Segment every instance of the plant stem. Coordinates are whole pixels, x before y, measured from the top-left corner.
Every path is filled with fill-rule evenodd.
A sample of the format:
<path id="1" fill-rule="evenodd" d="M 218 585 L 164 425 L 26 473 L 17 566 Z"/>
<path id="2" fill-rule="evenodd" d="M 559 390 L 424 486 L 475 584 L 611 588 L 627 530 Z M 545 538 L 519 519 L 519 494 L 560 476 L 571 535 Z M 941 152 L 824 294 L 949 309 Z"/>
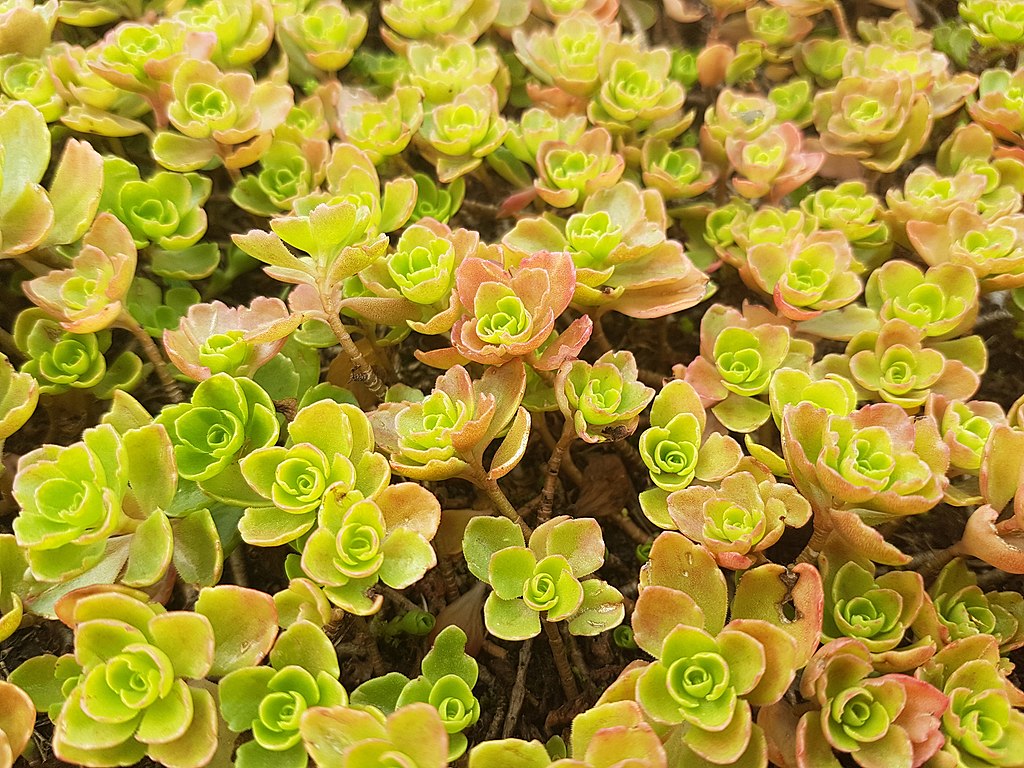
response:
<path id="1" fill-rule="evenodd" d="M 358 634 L 362 639 L 362 645 L 370 662 L 373 675 L 378 676 L 385 674 L 387 669 L 379 650 L 376 637 L 372 631 L 366 618 L 361 616 L 352 616 Z"/>
<path id="2" fill-rule="evenodd" d="M 441 554 L 438 558 L 438 567 L 443 581 L 446 603 L 450 604 L 454 602 L 461 596 L 458 587 L 455 569 L 449 556 Z"/>
<path id="3" fill-rule="evenodd" d="M 326 307 L 324 309 L 327 320 L 344 352 L 352 363 L 354 369 L 352 379 L 363 383 L 379 400 L 383 400 L 386 393 L 386 387 L 376 374 L 354 342 L 341 321 L 338 313 Z"/>
<path id="4" fill-rule="evenodd" d="M 421 607 L 417 605 L 399 591 L 382 583 L 378 585 L 380 589 L 387 598 L 391 600 L 407 612 L 421 611 Z"/>
<path id="5" fill-rule="evenodd" d="M 117 318 L 120 326 L 131 333 L 139 343 L 146 358 L 153 366 L 168 399 L 175 404 L 183 401 L 184 395 L 178 383 L 171 374 L 167 364 L 158 348 L 149 333 L 126 310 Z"/>
<path id="6" fill-rule="evenodd" d="M 547 636 L 562 688 L 568 702 L 574 702 L 579 695 L 579 691 L 567 658 L 565 646 L 558 625 L 542 619 L 542 624 Z"/>
<path id="7" fill-rule="evenodd" d="M 955 558 L 963 554 L 961 548 L 961 541 L 942 550 L 930 550 L 917 555 L 907 564 L 906 568 L 920 573 L 926 581 L 937 575 L 939 571 Z"/>
<path id="8" fill-rule="evenodd" d="M 651 539 L 653 535 L 645 531 L 636 523 L 628 513 L 628 510 L 624 510 L 628 514 L 614 513 L 607 517 L 626 535 L 637 544 L 647 544 Z"/>
<path id="9" fill-rule="evenodd" d="M 547 464 L 547 477 L 543 488 L 540 508 L 537 517 L 537 522 L 542 523 L 548 520 L 551 515 L 556 486 L 563 458 L 568 454 L 569 447 L 576 435 L 571 419 L 566 419 L 558 441 Z"/>
<path id="10" fill-rule="evenodd" d="M 850 32 L 844 9 L 843 9 L 841 0 L 833 0 L 831 7 L 831 11 L 839 33 L 842 38 L 850 40 Z"/>
<path id="11" fill-rule="evenodd" d="M 796 563 L 808 563 L 815 564 L 831 533 L 832 527 L 831 521 L 826 514 L 822 515 L 815 515 L 813 532 L 806 546 L 796 558 Z"/>
<path id="12" fill-rule="evenodd" d="M 509 738 L 515 730 L 526 692 L 525 679 L 531 658 L 533 639 L 526 639 L 520 649 L 516 677 L 510 697 L 509 704 L 502 731 L 502 738 Z"/>
<path id="13" fill-rule="evenodd" d="M 595 316 L 591 315 L 593 323 L 593 329 L 591 339 L 595 344 L 601 354 L 611 351 L 612 348 L 603 328 L 602 320 L 600 315 Z"/>
<path id="14" fill-rule="evenodd" d="M 496 480 L 486 478 L 485 473 L 481 470 L 480 474 L 474 481 L 487 495 L 497 511 L 518 525 L 523 530 L 524 536 L 528 539 L 531 533 L 529 526 L 525 523 L 499 486 Z"/>

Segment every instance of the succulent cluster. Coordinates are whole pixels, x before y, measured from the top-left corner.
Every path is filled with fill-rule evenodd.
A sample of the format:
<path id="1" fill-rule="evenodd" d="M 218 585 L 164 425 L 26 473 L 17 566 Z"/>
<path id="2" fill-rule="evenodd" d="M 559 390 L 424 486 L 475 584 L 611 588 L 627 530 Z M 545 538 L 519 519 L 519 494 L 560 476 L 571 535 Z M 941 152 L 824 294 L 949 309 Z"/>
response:
<path id="1" fill-rule="evenodd" d="M 1024 419 L 1019 342 L 1024 336 L 1024 4 L 1011 0 L 381 0 L 0 0 L 0 507 L 0 765 L 285 768 L 1019 768 L 1024 758 L 1024 696 L 1015 666 L 1024 661 Z"/>

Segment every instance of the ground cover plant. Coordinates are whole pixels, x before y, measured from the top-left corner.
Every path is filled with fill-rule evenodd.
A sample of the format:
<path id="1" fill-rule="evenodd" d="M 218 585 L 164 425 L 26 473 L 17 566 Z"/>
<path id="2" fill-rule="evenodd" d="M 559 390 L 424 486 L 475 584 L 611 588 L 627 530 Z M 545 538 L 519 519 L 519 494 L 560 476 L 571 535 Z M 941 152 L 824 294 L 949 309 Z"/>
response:
<path id="1" fill-rule="evenodd" d="M 1019 768 L 1024 762 L 1024 64 L 1024 2 L 993 0 L 0 0 L 0 766 L 159 766 L 186 768 Z"/>

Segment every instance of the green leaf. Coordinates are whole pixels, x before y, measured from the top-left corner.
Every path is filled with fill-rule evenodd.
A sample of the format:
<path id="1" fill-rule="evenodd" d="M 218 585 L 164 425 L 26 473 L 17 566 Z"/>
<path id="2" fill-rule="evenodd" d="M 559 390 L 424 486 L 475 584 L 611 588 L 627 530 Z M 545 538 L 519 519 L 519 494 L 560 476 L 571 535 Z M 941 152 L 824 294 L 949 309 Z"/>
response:
<path id="1" fill-rule="evenodd" d="M 166 653 L 171 662 L 176 676 L 186 678 L 200 679 L 205 677 L 212 665 L 214 649 L 214 634 L 210 622 L 200 614 L 182 611 L 174 611 L 156 615 L 148 622 L 147 631 L 156 646 Z"/>
<path id="2" fill-rule="evenodd" d="M 217 529 L 210 511 L 206 509 L 201 509 L 171 523 L 174 541 L 173 563 L 180 579 L 186 583 L 202 586 L 214 586 L 219 580 L 223 566 L 223 551 Z"/>
<path id="3" fill-rule="evenodd" d="M 150 250 L 151 257 L 150 262 L 154 273 L 167 279 L 198 280 L 209 277 L 218 267 L 221 257 L 218 244 L 210 242 L 205 242 L 180 250 L 166 250 L 154 248 Z"/>
<path id="4" fill-rule="evenodd" d="M 2 182 L 0 190 L 0 212 L 9 209 L 25 187 L 40 182 L 49 163 L 50 155 L 50 137 L 46 122 L 41 113 L 27 102 L 16 101 L 7 103 L 0 113 L 0 139 L 4 148 Z"/>
<path id="5" fill-rule="evenodd" d="M 469 570 L 481 581 L 487 581 L 491 557 L 497 552 L 508 547 L 525 547 L 525 539 L 522 530 L 508 518 L 482 516 L 471 519 L 466 528 L 463 539 L 463 550 Z"/>
<path id="6" fill-rule="evenodd" d="M 524 586 L 534 574 L 537 564 L 537 560 L 532 550 L 525 547 L 518 547 L 512 546 L 497 551 L 491 557 L 487 575 L 487 580 L 493 588 L 496 595 L 503 600 L 509 600 L 523 596 Z"/>
<path id="7" fill-rule="evenodd" d="M 674 532 L 661 533 L 653 544 L 648 562 L 641 571 L 640 579 L 641 589 L 654 585 L 666 586 L 688 594 L 704 614 L 706 630 L 713 635 L 721 631 L 725 623 L 728 606 L 728 590 L 724 576 L 712 557 L 704 547 L 689 541 L 684 535 Z"/>
<path id="8" fill-rule="evenodd" d="M 571 634 L 578 636 L 594 636 L 617 626 L 623 621 L 625 614 L 622 595 L 616 588 L 599 579 L 589 579 L 582 582 L 584 597 L 579 610 L 569 619 L 568 628 Z"/>
<path id="9" fill-rule="evenodd" d="M 129 430 L 138 429 L 152 423 L 153 418 L 145 408 L 134 398 L 126 392 L 119 390 L 113 394 L 111 409 L 101 418 L 101 423 L 110 424 L 122 436 Z"/>
<path id="10" fill-rule="evenodd" d="M 454 674 L 464 680 L 470 688 L 475 686 L 478 676 L 478 666 L 476 660 L 464 652 L 467 639 L 465 632 L 459 627 L 452 625 L 442 630 L 436 637 L 432 648 L 424 658 L 421 667 L 422 673 L 430 682 L 435 682 L 445 675 Z"/>
<path id="11" fill-rule="evenodd" d="M 393 672 L 370 680 L 357 687 L 352 693 L 350 699 L 351 706 L 356 707 L 372 706 L 376 708 L 386 715 L 390 714 L 395 711 L 400 696 L 403 690 L 410 682 L 409 678 L 397 672 Z"/>
<path id="12" fill-rule="evenodd" d="M 142 587 L 152 585 L 163 576 L 171 562 L 173 547 L 173 538 L 170 524 L 166 516 L 159 509 L 142 522 L 131 537 L 126 571 L 121 579 L 124 584 L 135 587 Z"/>
<path id="13" fill-rule="evenodd" d="M 276 674 L 275 669 L 264 666 L 238 669 L 226 675 L 221 679 L 218 687 L 220 711 L 229 728 L 236 733 L 244 732 L 250 729 L 253 721 L 259 718 L 259 704 L 268 691 L 269 684 Z"/>
<path id="14" fill-rule="evenodd" d="M 169 743 L 150 745 L 147 753 L 152 759 L 169 768 L 191 768 L 197 765 L 207 765 L 217 748 L 218 717 L 216 704 L 210 692 L 204 689 L 188 688 L 192 698 L 193 715 L 187 731 L 179 738 Z"/>
<path id="15" fill-rule="evenodd" d="M 340 673 L 337 655 L 332 643 L 321 628 L 308 621 L 298 621 L 279 636 L 270 655 L 271 663 L 277 670 L 292 665 L 304 668 L 314 676 L 323 671 L 336 679 Z"/>
<path id="16" fill-rule="evenodd" d="M 175 494 L 177 476 L 172 445 L 164 426 L 155 424 L 148 424 L 144 427 L 127 431 L 122 438 L 128 465 L 122 469 L 129 484 L 131 497 L 135 507 L 129 510 L 135 517 L 144 517 L 157 510 L 163 510 L 169 506 Z"/>
<path id="17" fill-rule="evenodd" d="M 151 149 L 153 157 L 160 165 L 167 169 L 180 172 L 197 171 L 202 169 L 212 162 L 216 156 L 216 142 L 211 139 L 196 139 L 168 131 L 161 131 L 154 140 Z"/>
<path id="18" fill-rule="evenodd" d="M 86 232 L 96 215 L 103 183 L 103 161 L 101 155 L 87 142 L 71 138 L 67 143 L 50 185 L 49 196 L 54 212 L 54 224 L 41 244 L 47 246 L 64 245 L 78 241 Z"/>
<path id="19" fill-rule="evenodd" d="M 516 641 L 528 639 L 540 633 L 541 627 L 539 614 L 533 610 L 520 598 L 504 600 L 492 592 L 485 601 L 484 610 L 485 624 L 489 632 L 500 639 Z"/>
<path id="20" fill-rule="evenodd" d="M 474 747 L 469 755 L 469 768 L 546 768 L 551 764 L 551 760 L 543 744 L 538 741 L 527 742 L 517 739 L 504 739 L 484 742 Z"/>
<path id="21" fill-rule="evenodd" d="M 383 545 L 384 560 L 379 571 L 379 577 L 386 584 L 395 589 L 404 589 L 422 578 L 426 571 L 436 564 L 436 554 L 427 540 L 417 532 L 406 528 L 397 528 L 388 535 Z"/>
<path id="22" fill-rule="evenodd" d="M 212 677 L 222 676 L 235 669 L 258 664 L 269 652 L 277 633 L 277 617 L 276 608 L 270 595 L 258 591 L 230 585 L 222 585 L 201 590 L 194 609 L 208 618 L 213 628 L 216 643 L 214 663 L 210 673 Z"/>
<path id="23" fill-rule="evenodd" d="M 525 408 L 519 407 L 508 432 L 503 439 L 493 457 L 490 470 L 487 475 L 488 479 L 495 480 L 505 476 L 515 468 L 525 453 L 528 443 L 530 434 L 531 418 L 529 413 Z"/>

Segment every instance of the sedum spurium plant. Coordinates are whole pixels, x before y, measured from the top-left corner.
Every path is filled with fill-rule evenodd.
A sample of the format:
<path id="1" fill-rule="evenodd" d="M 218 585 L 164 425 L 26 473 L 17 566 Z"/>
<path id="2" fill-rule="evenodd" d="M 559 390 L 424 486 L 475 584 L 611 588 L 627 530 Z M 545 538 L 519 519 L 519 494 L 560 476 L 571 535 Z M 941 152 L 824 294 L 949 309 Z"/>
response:
<path id="1" fill-rule="evenodd" d="M 1018 768 L 1024 748 L 1024 695 L 1014 686 L 1024 635 L 1024 421 L 1018 374 L 1024 280 L 1024 17 L 1011 0 L 910 3 L 899 0 L 385 0 L 354 5 L 332 0 L 0 0 L 0 594 L 0 768 L 18 759 L 86 766 L 468 768 Z"/>
<path id="2" fill-rule="evenodd" d="M 492 635 L 507 640 L 523 640 L 540 634 L 542 622 L 567 622 L 569 632 L 575 635 L 594 635 L 618 625 L 624 616 L 621 594 L 601 579 L 585 579 L 600 568 L 604 559 L 604 547 L 598 522 L 593 519 L 560 516 L 542 524 L 530 535 L 528 547 L 520 527 L 500 518 L 476 517 L 467 524 L 463 545 L 467 563 L 474 575 L 493 587 L 484 607 L 485 624 Z"/>

